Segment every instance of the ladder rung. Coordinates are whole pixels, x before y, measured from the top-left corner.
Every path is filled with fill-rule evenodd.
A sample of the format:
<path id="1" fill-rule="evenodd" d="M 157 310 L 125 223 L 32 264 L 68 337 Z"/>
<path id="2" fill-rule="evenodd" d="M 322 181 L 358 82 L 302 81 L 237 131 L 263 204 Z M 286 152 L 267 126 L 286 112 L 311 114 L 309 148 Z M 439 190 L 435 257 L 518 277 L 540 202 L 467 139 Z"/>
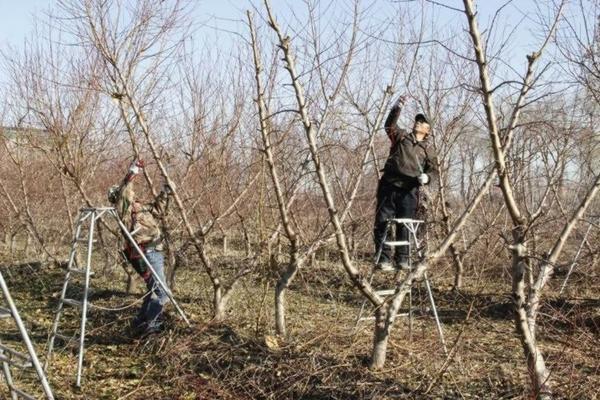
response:
<path id="1" fill-rule="evenodd" d="M 83 307 L 83 303 L 80 301 L 79 301 L 72 299 L 70 299 L 66 298 L 61 301 L 65 304 L 71 305 L 70 306 L 82 308 Z"/>
<path id="2" fill-rule="evenodd" d="M 76 273 L 85 275 L 86 271 L 85 269 L 73 268 L 69 268 L 69 271 Z M 90 271 L 90 276 L 95 274 L 94 273 L 93 271 Z"/>
<path id="3" fill-rule="evenodd" d="M 37 398 L 17 388 L 13 385 L 11 385 L 11 390 L 17 393 L 18 396 L 27 400 L 37 400 Z"/>
<path id="4" fill-rule="evenodd" d="M 383 244 L 389 247 L 402 246 L 408 246 L 410 245 L 409 241 L 387 241 Z"/>
<path id="5" fill-rule="evenodd" d="M 31 367 L 32 365 L 31 361 L 27 360 L 23 361 L 24 362 L 19 362 L 3 354 L 0 354 L 0 362 L 5 362 L 15 367 L 23 369 Z"/>
<path id="6" fill-rule="evenodd" d="M 81 238 L 77 239 L 77 242 L 84 243 L 88 243 L 89 241 L 89 239 L 85 238 Z M 92 243 L 96 243 L 97 241 L 98 240 L 94 239 L 93 238 Z"/>
<path id="7" fill-rule="evenodd" d="M 359 321 L 368 320 L 375 320 L 375 316 L 370 316 L 368 317 L 363 317 L 359 319 Z M 402 317 L 407 317 L 410 315 L 407 313 L 398 313 L 395 318 Z"/>
<path id="8" fill-rule="evenodd" d="M 396 218 L 390 220 L 396 223 L 408 223 L 406 224 L 415 223 L 417 224 L 425 222 L 423 220 L 419 220 L 407 218 Z"/>
<path id="9" fill-rule="evenodd" d="M 4 318 L 8 318 L 12 316 L 12 314 L 10 310 L 6 308 L 2 307 L 0 307 L 0 319 Z"/>
<path id="10" fill-rule="evenodd" d="M 30 361 L 30 357 L 29 356 L 25 354 L 15 350 L 3 344 L 0 344 L 0 350 L 7 353 L 11 354 L 13 356 L 18 357 L 26 361 Z"/>
<path id="11" fill-rule="evenodd" d="M 58 333 L 56 333 L 54 338 L 58 338 L 64 342 L 66 343 L 64 344 L 78 345 L 79 343 L 79 337 L 77 336 L 69 336 Z"/>
<path id="12" fill-rule="evenodd" d="M 378 290 L 374 292 L 380 296 L 386 296 L 393 295 L 396 291 L 396 289 L 386 289 L 382 290 Z"/>

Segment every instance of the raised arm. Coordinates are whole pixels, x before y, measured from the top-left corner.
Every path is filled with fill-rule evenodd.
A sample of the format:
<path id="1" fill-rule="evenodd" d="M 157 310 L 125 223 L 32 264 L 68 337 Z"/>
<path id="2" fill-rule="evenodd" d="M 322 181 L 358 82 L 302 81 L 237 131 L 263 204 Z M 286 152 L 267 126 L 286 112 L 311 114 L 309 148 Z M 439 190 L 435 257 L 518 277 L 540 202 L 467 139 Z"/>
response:
<path id="1" fill-rule="evenodd" d="M 385 122 L 385 130 L 391 142 L 392 147 L 395 145 L 401 134 L 401 130 L 397 124 L 397 122 L 401 112 L 403 106 L 406 101 L 406 96 L 400 96 L 396 101 L 392 107 L 388 116 Z"/>
<path id="2" fill-rule="evenodd" d="M 133 182 L 134 178 L 139 174 L 140 170 L 144 165 L 141 160 L 135 160 L 130 166 L 126 175 L 123 179 L 120 185 L 110 190 L 114 190 L 113 197 L 115 208 L 120 218 L 124 221 L 128 219 L 134 199 Z"/>

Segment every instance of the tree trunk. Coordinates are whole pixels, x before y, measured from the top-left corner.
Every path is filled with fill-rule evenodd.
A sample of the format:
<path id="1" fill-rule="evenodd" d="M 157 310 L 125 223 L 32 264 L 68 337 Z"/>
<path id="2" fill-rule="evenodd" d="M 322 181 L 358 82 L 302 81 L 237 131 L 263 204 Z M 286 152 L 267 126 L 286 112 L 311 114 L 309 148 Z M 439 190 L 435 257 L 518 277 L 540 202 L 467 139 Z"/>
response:
<path id="1" fill-rule="evenodd" d="M 213 311 L 214 309 L 213 321 L 220 322 L 224 321 L 226 314 L 226 307 L 227 299 L 222 293 L 222 287 L 215 287 L 213 293 Z"/>
<path id="2" fill-rule="evenodd" d="M 276 330 L 277 334 L 284 336 L 286 335 L 286 311 L 285 296 L 290 283 L 294 278 L 300 266 L 298 262 L 297 255 L 292 255 L 292 259 L 278 281 L 275 292 L 275 314 Z"/>
<path id="3" fill-rule="evenodd" d="M 134 282 L 132 274 L 127 274 L 126 281 L 126 294 L 130 294 L 133 288 L 133 286 Z"/>
<path id="4" fill-rule="evenodd" d="M 10 247 L 10 251 L 11 257 L 12 258 L 15 252 L 17 245 L 18 231 L 11 235 Z"/>
<path id="5" fill-rule="evenodd" d="M 383 368 L 386 360 L 387 348 L 390 330 L 390 326 L 386 324 L 386 319 L 388 306 L 385 304 L 376 311 L 372 356 L 370 364 L 370 369 L 375 370 L 379 370 Z"/>
<path id="6" fill-rule="evenodd" d="M 251 240 L 248 234 L 245 233 L 244 236 L 245 249 L 246 253 L 246 257 L 250 257 L 252 254 L 252 249 Z"/>
<path id="7" fill-rule="evenodd" d="M 11 241 L 10 234 L 8 230 L 4 232 L 4 246 L 6 250 L 10 249 Z"/>
<path id="8" fill-rule="evenodd" d="M 26 237 L 25 245 L 24 246 L 23 251 L 25 255 L 25 257 L 28 257 L 29 255 L 30 250 L 32 242 L 32 239 L 30 234 L 28 233 Z"/>
<path id="9" fill-rule="evenodd" d="M 512 287 L 516 327 L 524 352 L 527 362 L 528 370 L 535 394 L 536 399 L 541 400 L 550 399 L 551 395 L 549 379 L 549 372 L 545 365 L 544 359 L 541 350 L 538 348 L 534 332 L 535 327 L 533 327 L 529 324 L 527 314 L 527 304 L 525 292 L 527 286 L 525 281 L 527 268 L 525 256 L 526 250 L 524 244 L 525 238 L 521 235 L 511 247 L 513 261 L 512 274 L 513 282 Z"/>
<path id="10" fill-rule="evenodd" d="M 452 290 L 457 291 L 461 289 L 463 285 L 464 267 L 464 263 L 463 265 L 462 259 L 456 246 L 452 245 L 451 244 L 450 249 L 453 258 L 455 270 L 454 283 Z"/>

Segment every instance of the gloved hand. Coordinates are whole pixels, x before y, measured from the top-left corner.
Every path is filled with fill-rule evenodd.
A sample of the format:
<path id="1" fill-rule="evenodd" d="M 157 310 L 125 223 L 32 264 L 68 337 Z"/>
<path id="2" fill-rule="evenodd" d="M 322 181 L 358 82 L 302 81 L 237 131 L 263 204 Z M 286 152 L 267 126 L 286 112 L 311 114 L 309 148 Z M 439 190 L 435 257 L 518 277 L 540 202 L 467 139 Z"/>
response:
<path id="1" fill-rule="evenodd" d="M 124 180 L 124 182 L 130 182 L 139 174 L 141 169 L 144 168 L 144 163 L 142 160 L 138 160 L 136 159 L 131 163 L 129 167 L 128 172 Z"/>
<path id="2" fill-rule="evenodd" d="M 408 97 L 405 95 L 400 95 L 394 104 L 393 107 L 396 108 L 402 107 L 406 102 Z"/>
<path id="3" fill-rule="evenodd" d="M 430 179 L 428 175 L 424 173 L 421 173 L 417 178 L 418 181 L 420 185 L 425 185 L 429 183 Z"/>
<path id="4" fill-rule="evenodd" d="M 129 168 L 129 173 L 133 175 L 135 175 L 139 174 L 140 170 L 140 169 L 144 168 L 144 162 L 141 160 L 137 160 L 137 159 L 133 161 Z"/>

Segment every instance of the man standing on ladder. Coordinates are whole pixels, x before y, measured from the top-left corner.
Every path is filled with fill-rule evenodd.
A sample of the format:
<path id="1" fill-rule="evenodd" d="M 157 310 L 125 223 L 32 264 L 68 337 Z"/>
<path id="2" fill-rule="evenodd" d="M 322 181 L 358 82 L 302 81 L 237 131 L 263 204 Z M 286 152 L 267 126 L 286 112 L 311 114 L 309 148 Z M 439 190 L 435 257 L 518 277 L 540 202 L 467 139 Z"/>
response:
<path id="1" fill-rule="evenodd" d="M 162 236 L 159 224 L 157 220 L 166 210 L 172 189 L 165 183 L 161 192 L 153 202 L 144 204 L 136 200 L 133 188 L 133 180 L 140 172 L 144 165 L 141 160 L 135 160 L 130 166 L 127 174 L 120 185 L 113 186 L 109 189 L 108 196 L 109 201 L 114 205 L 119 216 L 125 225 L 129 227 L 131 235 L 145 255 L 162 282 L 166 282 L 164 275 L 164 262 Z M 139 313 L 133 321 L 132 326 L 135 333 L 144 336 L 161 331 L 162 322 L 160 318 L 165 304 L 169 301 L 167 294 L 157 282 L 141 256 L 126 238 L 123 252 L 128 261 L 144 280 L 148 290 Z"/>
<path id="2" fill-rule="evenodd" d="M 408 132 L 398 127 L 397 122 L 402 108 L 406 101 L 406 96 L 401 96 L 394 104 L 385 122 L 385 130 L 391 142 L 390 153 L 386 162 L 377 191 L 377 204 L 374 228 L 374 238 L 376 253 L 382 246 L 389 219 L 398 218 L 415 218 L 419 202 L 420 187 L 429 184 L 437 178 L 436 157 L 432 149 L 427 146 L 427 141 L 431 128 L 427 118 L 422 114 L 416 114 L 412 131 Z M 408 246 L 400 246 L 394 255 L 395 269 L 407 269 L 409 265 Z M 394 270 L 391 260 L 391 249 L 383 246 L 378 262 L 377 268 L 383 271 L 390 271 Z M 396 240 L 403 241 L 408 241 L 408 231 L 401 223 L 396 232 Z"/>

